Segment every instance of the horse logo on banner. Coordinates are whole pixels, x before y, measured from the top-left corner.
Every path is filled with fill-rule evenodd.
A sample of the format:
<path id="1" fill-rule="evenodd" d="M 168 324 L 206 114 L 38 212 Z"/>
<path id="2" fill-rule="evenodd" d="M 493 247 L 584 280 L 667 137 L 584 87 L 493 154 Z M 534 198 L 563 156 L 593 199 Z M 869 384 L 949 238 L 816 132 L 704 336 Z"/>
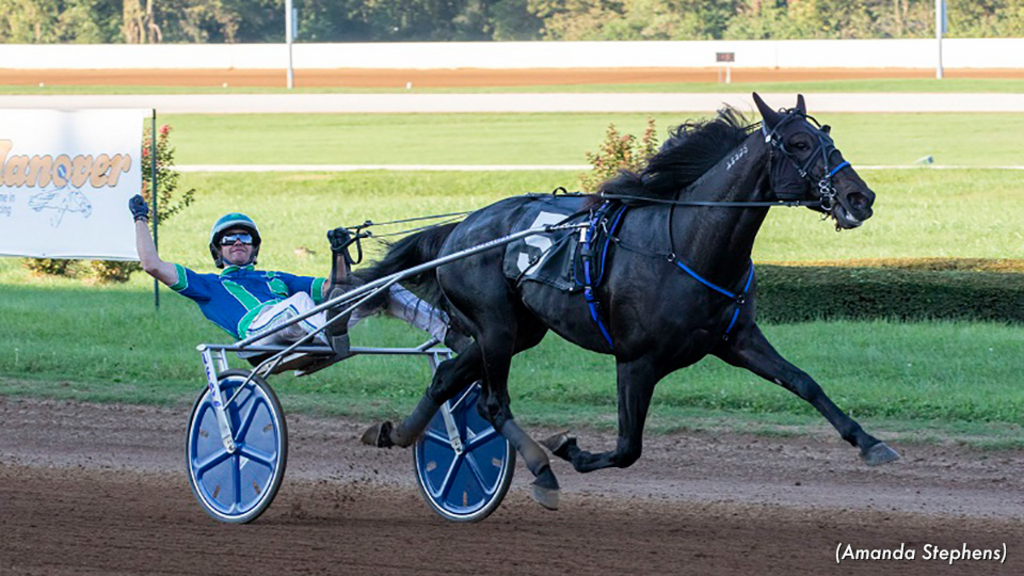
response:
<path id="1" fill-rule="evenodd" d="M 90 218 L 92 211 L 92 205 L 86 196 L 78 189 L 67 186 L 48 190 L 34 194 L 29 200 L 29 207 L 38 213 L 47 208 L 55 211 L 50 220 L 52 227 L 56 228 L 60 226 L 66 213 L 70 212 L 81 213 L 84 218 Z M 67 180 L 66 170 L 65 166 L 58 166 L 58 173 L 61 178 Z"/>

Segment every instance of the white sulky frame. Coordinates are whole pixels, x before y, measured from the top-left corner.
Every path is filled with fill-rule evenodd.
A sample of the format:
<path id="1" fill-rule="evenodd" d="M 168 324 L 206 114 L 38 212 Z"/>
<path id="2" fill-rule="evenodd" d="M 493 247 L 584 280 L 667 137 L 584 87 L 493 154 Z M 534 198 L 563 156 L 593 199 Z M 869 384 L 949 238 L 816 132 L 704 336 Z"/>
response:
<path id="1" fill-rule="evenodd" d="M 300 376 L 320 370 L 351 356 L 360 354 L 387 355 L 420 355 L 428 357 L 434 370 L 442 360 L 452 357 L 452 351 L 439 345 L 435 338 L 416 348 L 368 348 L 352 347 L 348 356 L 339 356 L 328 346 L 306 344 L 337 320 L 345 317 L 361 304 L 406 278 L 510 243 L 530 236 L 585 228 L 587 223 L 568 224 L 555 224 L 534 227 L 456 252 L 365 284 L 320 304 L 280 325 L 272 327 L 232 344 L 201 344 L 196 348 L 200 353 L 225 449 L 233 455 L 236 448 L 226 408 L 235 398 L 224 399 L 219 380 L 220 374 L 229 368 L 225 352 L 248 353 L 270 353 L 268 357 L 257 365 L 236 392 L 242 391 L 254 375 L 265 377 L 275 373 L 284 360 L 296 358 L 293 354 L 316 357 L 323 360 L 307 370 L 297 370 L 296 374 Z M 265 346 L 253 345 L 259 340 L 318 313 L 334 307 L 345 308 L 323 326 L 289 346 Z M 455 423 L 445 402 L 442 411 L 453 449 L 460 454 L 463 449 Z"/>

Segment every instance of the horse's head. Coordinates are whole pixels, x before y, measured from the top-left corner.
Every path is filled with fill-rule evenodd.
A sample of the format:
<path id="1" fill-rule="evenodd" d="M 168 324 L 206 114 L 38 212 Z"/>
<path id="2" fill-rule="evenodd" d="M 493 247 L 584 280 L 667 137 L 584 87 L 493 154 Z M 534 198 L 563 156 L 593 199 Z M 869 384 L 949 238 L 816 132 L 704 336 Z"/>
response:
<path id="1" fill-rule="evenodd" d="M 871 217 L 875 195 L 843 157 L 831 138 L 829 125 L 822 126 L 812 117 L 807 115 L 803 96 L 798 94 L 796 108 L 779 111 L 772 110 L 755 92 L 753 97 L 763 120 L 762 130 L 772 152 L 768 164 L 770 187 L 781 200 L 818 200 L 821 205 L 814 208 L 834 218 L 838 228 L 855 228 Z"/>
<path id="2" fill-rule="evenodd" d="M 60 208 L 65 211 L 72 212 L 81 213 L 86 217 L 90 217 L 92 208 L 91 202 L 88 199 L 80 190 L 68 187 Z"/>

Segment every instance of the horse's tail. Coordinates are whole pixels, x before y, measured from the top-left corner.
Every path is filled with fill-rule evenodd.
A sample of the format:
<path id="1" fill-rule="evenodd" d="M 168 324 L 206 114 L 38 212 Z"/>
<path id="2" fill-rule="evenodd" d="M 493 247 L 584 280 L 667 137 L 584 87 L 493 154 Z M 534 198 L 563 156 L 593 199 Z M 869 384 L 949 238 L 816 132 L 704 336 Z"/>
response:
<path id="1" fill-rule="evenodd" d="M 406 237 L 389 245 L 387 252 L 382 259 L 365 268 L 352 272 L 357 276 L 369 282 L 406 270 L 437 258 L 445 241 L 459 223 L 451 223 L 434 227 Z M 401 284 L 435 306 L 442 304 L 442 294 L 434 269 L 403 279 Z"/>

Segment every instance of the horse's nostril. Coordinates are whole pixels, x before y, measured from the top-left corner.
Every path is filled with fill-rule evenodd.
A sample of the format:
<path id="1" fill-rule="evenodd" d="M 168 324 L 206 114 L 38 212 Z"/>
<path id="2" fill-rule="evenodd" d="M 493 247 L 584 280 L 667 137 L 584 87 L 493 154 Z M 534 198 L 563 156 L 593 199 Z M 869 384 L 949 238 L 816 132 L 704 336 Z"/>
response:
<path id="1" fill-rule="evenodd" d="M 867 195 L 855 192 L 848 195 L 848 200 L 852 208 L 862 210 L 870 206 L 870 200 Z"/>

